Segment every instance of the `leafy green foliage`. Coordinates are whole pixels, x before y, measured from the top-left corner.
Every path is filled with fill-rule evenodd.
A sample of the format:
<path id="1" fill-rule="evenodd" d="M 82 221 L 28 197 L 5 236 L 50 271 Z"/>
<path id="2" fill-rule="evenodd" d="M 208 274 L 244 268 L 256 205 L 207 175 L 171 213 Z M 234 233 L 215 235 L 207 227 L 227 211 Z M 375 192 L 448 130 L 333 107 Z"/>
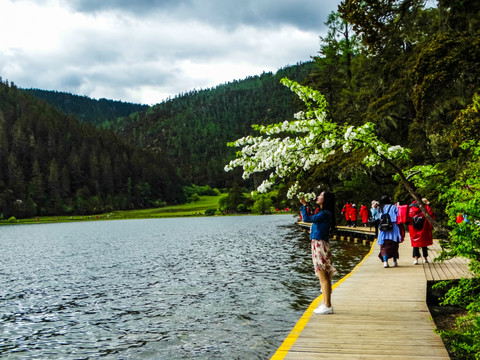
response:
<path id="1" fill-rule="evenodd" d="M 471 132 L 467 137 L 475 137 L 464 142 L 460 147 L 463 151 L 462 158 L 466 159 L 462 170 L 457 175 L 456 180 L 452 183 L 441 197 L 448 199 L 448 205 L 446 210 L 449 217 L 449 223 L 452 228 L 451 237 L 450 241 L 444 245 L 445 250 L 442 254 L 442 258 L 447 258 L 453 256 L 461 256 L 470 259 L 470 268 L 476 276 L 480 276 L 480 163 L 480 140 L 475 139 L 477 134 Z M 474 103 L 461 113 L 460 117 L 467 118 L 476 118 L 478 122 L 480 117 L 479 110 L 480 96 L 476 95 L 474 99 Z M 457 215 L 466 215 L 467 220 L 460 223 L 456 222 Z"/>
<path id="2" fill-rule="evenodd" d="M 441 305 L 452 305 L 468 309 L 468 315 L 457 318 L 456 325 L 456 329 L 444 331 L 438 331 L 445 341 L 449 343 L 450 351 L 454 353 L 456 358 L 477 360 L 480 353 L 480 282 L 479 276 L 471 279 L 461 279 L 456 285 L 449 282 L 442 282 L 434 285 L 434 288 L 441 288 L 448 289 Z"/>
<path id="3" fill-rule="evenodd" d="M 453 331 L 441 332 L 442 336 L 451 342 L 452 349 L 464 359 L 476 359 L 480 353 L 480 176 L 480 142 L 478 138 L 478 133 L 472 130 L 471 124 L 477 124 L 480 120 L 480 96 L 475 95 L 472 104 L 459 114 L 456 123 L 461 124 L 468 124 L 468 126 L 458 129 L 458 133 L 465 131 L 460 137 L 465 140 L 460 146 L 461 151 L 459 155 L 462 160 L 462 167 L 458 173 L 455 180 L 449 184 L 441 198 L 448 204 L 446 210 L 451 228 L 450 239 L 442 245 L 443 250 L 438 259 L 442 260 L 451 258 L 455 256 L 464 257 L 470 260 L 469 266 L 474 277 L 467 279 L 461 279 L 459 283 L 452 285 L 445 282 L 435 285 L 440 288 L 448 288 L 442 304 L 459 306 L 468 310 L 468 315 L 458 318 L 457 330 Z M 467 220 L 459 223 L 455 220 L 465 214 Z"/>

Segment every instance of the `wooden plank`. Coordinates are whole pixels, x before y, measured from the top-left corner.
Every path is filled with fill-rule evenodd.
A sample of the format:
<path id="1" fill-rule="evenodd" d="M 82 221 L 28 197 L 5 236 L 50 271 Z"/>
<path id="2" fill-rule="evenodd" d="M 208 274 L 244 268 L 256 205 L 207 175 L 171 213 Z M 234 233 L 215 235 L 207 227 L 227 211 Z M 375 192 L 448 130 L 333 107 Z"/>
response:
<path id="1" fill-rule="evenodd" d="M 438 263 L 438 262 L 436 263 L 432 263 L 424 264 L 424 266 L 428 266 L 427 265 L 431 268 L 434 268 L 437 272 L 440 280 L 447 279 L 449 279 L 450 278 L 447 273 L 446 273 L 444 268 L 442 265 L 442 263 Z"/>
<path id="2" fill-rule="evenodd" d="M 436 266 L 437 264 L 431 261 L 428 263 L 423 265 L 427 281 L 439 281 L 447 279 L 440 267 Z M 421 266 L 422 259 L 419 259 L 419 266 Z"/>
<path id="3" fill-rule="evenodd" d="M 458 278 L 465 277 L 471 277 L 472 275 L 469 269 L 469 260 L 464 258 L 453 258 L 453 259 L 446 261 L 456 272 L 459 276 Z"/>
<path id="4" fill-rule="evenodd" d="M 453 263 L 439 262 L 435 262 L 434 264 L 440 267 L 443 271 L 447 279 L 457 279 L 461 277 L 459 276 L 458 278 L 458 272 L 456 267 Z"/>

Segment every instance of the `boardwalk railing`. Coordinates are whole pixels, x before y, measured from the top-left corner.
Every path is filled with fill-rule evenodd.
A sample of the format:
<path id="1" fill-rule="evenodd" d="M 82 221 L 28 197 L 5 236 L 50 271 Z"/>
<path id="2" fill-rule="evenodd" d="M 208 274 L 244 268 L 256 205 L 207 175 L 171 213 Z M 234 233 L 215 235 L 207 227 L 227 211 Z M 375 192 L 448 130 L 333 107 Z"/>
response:
<path id="1" fill-rule="evenodd" d="M 356 243 L 361 242 L 365 245 L 370 245 L 374 241 L 375 237 L 375 233 L 373 227 L 358 227 L 354 228 L 343 226 L 337 226 L 332 236 L 333 240 L 347 241 Z M 298 225 L 308 228 L 311 226 L 311 223 L 305 222 L 298 222 Z"/>

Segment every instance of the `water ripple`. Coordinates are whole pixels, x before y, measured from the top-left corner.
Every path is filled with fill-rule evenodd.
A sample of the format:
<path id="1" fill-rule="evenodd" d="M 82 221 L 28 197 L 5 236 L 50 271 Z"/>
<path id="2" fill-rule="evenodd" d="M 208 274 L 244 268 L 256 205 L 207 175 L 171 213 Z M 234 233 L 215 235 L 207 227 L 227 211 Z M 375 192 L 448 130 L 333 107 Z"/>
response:
<path id="1" fill-rule="evenodd" d="M 3 226 L 0 235 L 0 357 L 7 359 L 47 358 L 52 359 L 182 359 L 187 358 L 210 359 L 263 359 L 271 356 L 289 332 L 310 302 L 319 294 L 319 284 L 313 273 L 308 236 L 297 229 L 292 216 L 229 217 L 145 220 L 20 226 Z M 345 243 L 333 243 L 334 257 L 341 276 L 351 270 L 368 250 L 366 246 Z"/>

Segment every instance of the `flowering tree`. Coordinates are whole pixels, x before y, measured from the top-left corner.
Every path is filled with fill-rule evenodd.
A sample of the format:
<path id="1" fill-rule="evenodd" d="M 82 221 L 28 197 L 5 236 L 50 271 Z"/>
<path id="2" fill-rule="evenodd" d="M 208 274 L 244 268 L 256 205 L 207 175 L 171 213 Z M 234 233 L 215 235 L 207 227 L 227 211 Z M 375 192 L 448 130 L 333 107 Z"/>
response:
<path id="1" fill-rule="evenodd" d="M 247 136 L 227 144 L 233 147 L 242 147 L 237 153 L 237 157 L 226 166 L 224 170 L 229 171 L 236 167 L 243 167 L 243 178 L 247 179 L 254 173 L 270 173 L 257 189 L 258 192 L 267 192 L 273 185 L 302 172 L 306 171 L 323 162 L 337 151 L 342 151 L 346 153 L 361 150 L 366 153 L 363 162 L 368 166 L 374 166 L 384 162 L 388 163 L 397 173 L 406 189 L 419 204 L 422 211 L 435 229 L 443 233 L 446 231 L 428 214 L 421 199 L 397 163 L 401 160 L 407 160 L 411 150 L 397 145 L 393 146 L 379 140 L 375 133 L 374 124 L 369 122 L 357 127 L 346 124 L 341 126 L 327 119 L 326 112 L 327 103 L 323 95 L 319 92 L 283 77 L 281 83 L 290 88 L 306 104 L 306 110 L 294 114 L 294 120 L 266 126 L 253 125 L 259 136 Z M 287 197 L 291 199 L 296 196 L 304 197 L 308 200 L 315 199 L 315 193 L 303 193 L 300 184 L 297 180 L 288 190 Z"/>

